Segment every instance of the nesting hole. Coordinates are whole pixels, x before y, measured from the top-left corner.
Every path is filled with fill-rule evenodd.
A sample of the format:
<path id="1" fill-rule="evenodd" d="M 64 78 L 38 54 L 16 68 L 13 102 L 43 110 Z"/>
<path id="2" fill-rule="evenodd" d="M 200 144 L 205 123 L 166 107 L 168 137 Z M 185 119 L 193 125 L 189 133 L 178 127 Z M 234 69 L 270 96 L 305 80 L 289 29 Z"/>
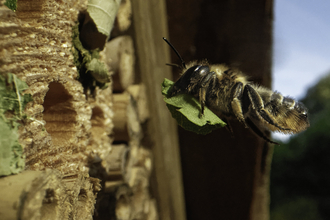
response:
<path id="1" fill-rule="evenodd" d="M 87 192 L 85 189 L 80 189 L 80 191 L 78 197 L 78 201 L 85 201 L 87 198 L 88 197 Z"/>
<path id="2" fill-rule="evenodd" d="M 46 122 L 45 128 L 52 138 L 53 144 L 58 145 L 63 145 L 64 144 L 73 137 L 74 137 L 77 112 L 74 109 L 72 105 L 73 98 L 64 87 L 61 83 L 53 82 L 49 84 L 49 90 L 46 95 L 44 101 L 43 105 L 44 109 L 43 118 Z"/>
<path id="3" fill-rule="evenodd" d="M 121 195 L 117 200 L 116 206 L 115 210 L 117 218 L 120 219 L 130 219 L 130 213 L 132 212 L 132 208 L 130 204 L 129 198 L 125 195 Z"/>
<path id="4" fill-rule="evenodd" d="M 92 125 L 91 131 L 93 136 L 99 139 L 102 134 L 103 134 L 105 129 L 104 122 L 105 119 L 103 111 L 100 107 L 97 106 L 93 108 L 92 111 L 91 121 Z"/>
<path id="5" fill-rule="evenodd" d="M 55 197 L 55 193 L 54 189 L 46 189 L 45 194 L 45 196 L 43 200 L 43 204 L 49 204 L 54 202 Z"/>
<path id="6" fill-rule="evenodd" d="M 42 202 L 41 213 L 41 219 L 56 219 L 57 217 L 58 211 L 57 213 L 58 202 L 56 198 L 55 192 L 54 189 L 49 188 L 45 190 L 45 195 Z"/>

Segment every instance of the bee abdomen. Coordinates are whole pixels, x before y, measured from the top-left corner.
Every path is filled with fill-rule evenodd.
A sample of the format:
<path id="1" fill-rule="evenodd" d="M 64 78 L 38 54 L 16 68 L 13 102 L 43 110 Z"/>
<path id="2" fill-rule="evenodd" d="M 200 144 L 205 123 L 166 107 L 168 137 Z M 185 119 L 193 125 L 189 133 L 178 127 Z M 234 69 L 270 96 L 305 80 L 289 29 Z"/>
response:
<path id="1" fill-rule="evenodd" d="M 297 133 L 306 129 L 309 125 L 307 113 L 307 109 L 301 102 L 297 101 L 292 98 L 287 96 L 285 97 L 278 92 L 274 92 L 271 96 L 269 102 L 265 107 L 268 112 L 272 114 L 275 119 L 280 126 L 286 128 L 286 130 L 278 130 L 279 132 L 286 133 Z"/>

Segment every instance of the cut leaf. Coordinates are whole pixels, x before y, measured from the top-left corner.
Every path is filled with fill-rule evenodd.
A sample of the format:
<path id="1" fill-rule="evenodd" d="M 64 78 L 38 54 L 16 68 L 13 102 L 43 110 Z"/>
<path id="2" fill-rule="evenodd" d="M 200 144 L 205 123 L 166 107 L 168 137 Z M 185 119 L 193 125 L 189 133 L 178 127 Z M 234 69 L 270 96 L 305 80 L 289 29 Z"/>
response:
<path id="1" fill-rule="evenodd" d="M 28 102 L 32 101 L 32 96 L 29 94 L 24 94 L 23 96 L 22 92 L 28 88 L 27 84 L 16 77 L 15 75 L 8 73 L 6 76 L 0 75 L 0 115 L 4 115 L 6 111 L 14 111 L 15 115 L 17 116 L 21 116 L 23 111 L 25 107 Z"/>
<path id="2" fill-rule="evenodd" d="M 167 104 L 167 106 L 171 113 L 173 118 L 175 118 L 180 126 L 187 130 L 192 131 L 198 134 L 207 134 L 218 128 L 223 127 L 227 124 L 222 121 L 222 120 L 209 109 L 206 106 L 204 110 L 204 115 L 200 117 L 201 106 L 199 102 L 193 97 L 189 95 L 185 94 L 181 94 L 171 97 L 167 96 L 169 90 L 174 83 L 168 79 L 164 79 L 162 86 L 162 93 L 164 96 L 164 100 Z"/>
<path id="3" fill-rule="evenodd" d="M 28 102 L 32 101 L 32 96 L 29 94 L 23 94 L 24 90 L 28 89 L 28 85 L 23 81 L 22 81 L 13 74 L 2 74 L 1 72 L 0 77 L 0 176 L 4 175 L 8 175 L 18 173 L 24 169 L 24 163 L 23 150 L 22 146 L 18 143 L 18 127 L 20 124 L 18 121 L 27 117 L 22 113 Z"/>
<path id="4" fill-rule="evenodd" d="M 90 16 L 93 20 L 99 32 L 107 36 L 109 36 L 119 7 L 121 0 L 89 0 L 87 10 Z"/>
<path id="5" fill-rule="evenodd" d="M 109 83 L 110 81 L 110 76 L 108 72 L 107 68 L 104 63 L 99 60 L 99 59 L 94 58 L 90 61 L 92 62 L 87 63 L 87 71 L 90 71 L 95 80 L 96 80 L 101 83 Z"/>
<path id="6" fill-rule="evenodd" d="M 17 129 L 13 128 L 9 125 L 1 118 L 0 119 L 0 156 L 0 176 L 6 175 L 15 174 L 23 170 L 25 165 L 24 160 L 23 153 L 23 149 L 19 143 L 18 140 L 18 134 Z"/>

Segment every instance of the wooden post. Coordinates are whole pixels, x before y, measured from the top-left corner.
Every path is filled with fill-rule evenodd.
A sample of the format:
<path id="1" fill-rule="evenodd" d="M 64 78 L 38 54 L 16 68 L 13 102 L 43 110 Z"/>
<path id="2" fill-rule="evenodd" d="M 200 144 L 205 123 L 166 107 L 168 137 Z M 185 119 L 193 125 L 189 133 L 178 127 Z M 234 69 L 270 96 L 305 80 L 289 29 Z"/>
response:
<path id="1" fill-rule="evenodd" d="M 171 78 L 170 69 L 164 65 L 170 60 L 168 46 L 163 42 L 162 37 L 168 37 L 167 26 L 165 0 L 149 0 L 151 1 L 140 0 L 132 1 L 134 26 L 136 36 L 135 36 L 139 69 L 141 76 L 141 81 L 146 85 L 147 97 L 150 113 L 150 120 L 147 134 L 145 134 L 147 141 L 151 141 L 154 160 L 154 174 L 156 183 L 154 183 L 159 210 L 159 215 L 160 219 L 182 220 L 185 219 L 185 212 L 181 174 L 181 168 L 178 143 L 177 128 L 166 107 L 161 94 L 161 84 L 164 78 Z"/>

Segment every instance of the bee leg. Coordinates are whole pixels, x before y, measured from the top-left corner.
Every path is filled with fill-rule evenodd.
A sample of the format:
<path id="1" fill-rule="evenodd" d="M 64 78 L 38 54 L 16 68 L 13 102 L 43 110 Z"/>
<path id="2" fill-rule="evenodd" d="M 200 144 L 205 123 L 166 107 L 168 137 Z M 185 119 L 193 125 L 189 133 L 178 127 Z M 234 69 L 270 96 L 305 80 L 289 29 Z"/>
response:
<path id="1" fill-rule="evenodd" d="M 243 83 L 239 82 L 234 85 L 231 91 L 231 106 L 232 110 L 234 113 L 236 117 L 240 122 L 244 123 L 245 127 L 248 128 L 247 123 L 246 125 L 242 109 L 241 100 L 239 100 L 239 97 L 242 96 L 243 88 Z"/>
<path id="2" fill-rule="evenodd" d="M 244 89 L 243 96 L 243 103 L 247 103 L 247 98 L 252 106 L 252 109 L 254 109 L 257 115 L 262 119 L 268 123 L 282 130 L 291 130 L 282 127 L 276 123 L 274 118 L 264 109 L 264 105 L 262 99 L 258 93 L 256 92 L 254 88 L 249 85 L 246 85 Z M 245 108 L 247 108 L 248 108 L 249 104 L 245 104 Z M 244 111 L 248 112 L 247 111 L 246 109 L 242 111 L 244 112 Z"/>
<path id="3" fill-rule="evenodd" d="M 212 71 L 213 72 L 209 72 L 201 81 L 201 88 L 199 90 L 199 100 L 201 105 L 201 109 L 200 116 L 201 118 L 204 114 L 204 110 L 206 102 L 207 91 L 210 85 L 211 84 L 215 84 L 213 83 L 216 79 L 216 73 Z"/>
<path id="4" fill-rule="evenodd" d="M 205 105 L 206 99 L 206 88 L 202 87 L 199 91 L 199 100 L 201 105 L 201 109 L 199 117 L 201 118 L 204 114 Z"/>
<path id="5" fill-rule="evenodd" d="M 234 133 L 230 123 L 226 118 L 222 118 L 222 120 L 228 125 L 224 127 L 227 128 L 225 129 L 231 133 L 231 137 L 234 138 Z"/>
<path id="6" fill-rule="evenodd" d="M 246 122 L 255 134 L 257 134 L 257 135 L 265 140 L 270 143 L 274 144 L 279 145 L 279 143 L 271 141 L 271 140 L 266 137 L 263 132 L 259 130 L 259 129 L 252 121 L 248 116 L 245 120 Z"/>

